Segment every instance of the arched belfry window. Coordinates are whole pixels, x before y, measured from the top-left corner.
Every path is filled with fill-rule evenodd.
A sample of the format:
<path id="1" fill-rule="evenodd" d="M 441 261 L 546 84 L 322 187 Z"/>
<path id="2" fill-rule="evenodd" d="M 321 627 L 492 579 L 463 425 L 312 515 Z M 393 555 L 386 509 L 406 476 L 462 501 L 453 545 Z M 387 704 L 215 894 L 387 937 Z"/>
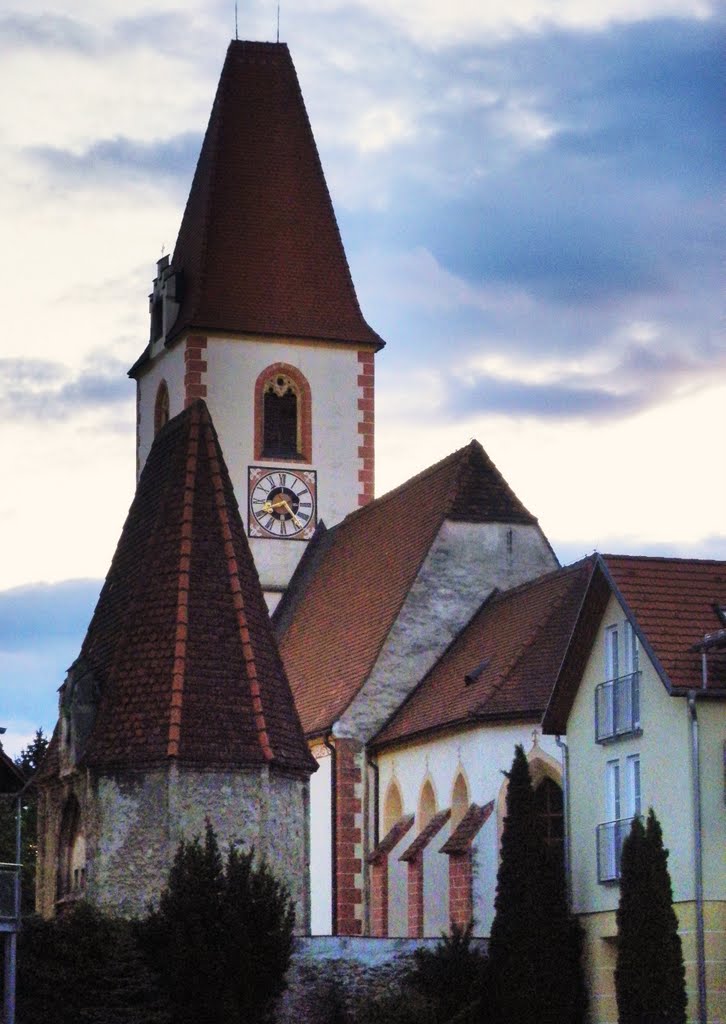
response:
<path id="1" fill-rule="evenodd" d="M 263 458 L 300 458 L 298 431 L 298 393 L 294 382 L 287 375 L 279 374 L 266 383 L 264 391 L 263 422 Z"/>
<path id="2" fill-rule="evenodd" d="M 155 436 L 168 421 L 170 417 L 169 392 L 166 382 L 162 380 L 158 387 L 155 404 L 154 417 L 154 434 Z"/>
<path id="3" fill-rule="evenodd" d="M 286 364 L 278 363 L 269 367 L 258 377 L 255 392 L 255 458 L 275 460 L 311 461 L 311 397 L 309 384 L 302 373 L 296 368 Z"/>

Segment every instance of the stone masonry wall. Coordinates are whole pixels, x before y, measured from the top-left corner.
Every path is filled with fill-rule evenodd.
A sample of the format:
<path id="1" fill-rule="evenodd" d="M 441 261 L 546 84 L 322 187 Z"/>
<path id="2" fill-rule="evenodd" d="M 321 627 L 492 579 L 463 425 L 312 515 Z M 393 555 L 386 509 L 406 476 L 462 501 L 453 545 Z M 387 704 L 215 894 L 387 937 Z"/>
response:
<path id="1" fill-rule="evenodd" d="M 287 979 L 289 987 L 279 1003 L 275 1016 L 275 1024 L 331 1024 L 342 1019 L 355 1022 L 358 1008 L 370 1009 L 370 1004 L 396 996 L 413 964 L 414 951 L 419 947 L 434 948 L 439 939 L 399 939 L 344 937 L 313 937 L 298 940 Z M 475 940 L 474 944 L 485 951 L 487 942 Z"/>
<path id="2" fill-rule="evenodd" d="M 78 771 L 41 793 L 40 848 L 38 910 L 48 917 L 55 912 L 58 841 L 63 810 L 72 792 L 78 799 L 86 842 L 87 898 L 109 911 L 129 917 L 144 915 L 164 887 L 179 842 L 204 833 L 206 820 L 210 819 L 222 850 L 238 841 L 266 856 L 275 874 L 288 885 L 296 909 L 296 930 L 303 935 L 309 930 L 308 841 L 308 781 L 272 772 L 267 768 L 217 772 L 184 770 L 173 767 L 151 771 L 100 775 L 94 778 Z"/>

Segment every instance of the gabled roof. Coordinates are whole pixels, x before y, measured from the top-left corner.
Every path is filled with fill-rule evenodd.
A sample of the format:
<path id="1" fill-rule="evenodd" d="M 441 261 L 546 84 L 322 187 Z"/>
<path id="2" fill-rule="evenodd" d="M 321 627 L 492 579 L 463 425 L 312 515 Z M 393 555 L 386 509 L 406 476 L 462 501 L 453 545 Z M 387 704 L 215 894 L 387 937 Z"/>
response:
<path id="1" fill-rule="evenodd" d="M 444 521 L 537 523 L 509 487 L 477 441 L 473 441 L 394 490 L 350 514 L 342 523 L 327 532 L 315 551 L 310 552 L 291 581 L 288 596 L 274 619 L 279 626 L 280 647 L 306 735 L 319 735 L 332 726 L 365 682 L 429 551 Z"/>
<path id="2" fill-rule="evenodd" d="M 18 791 L 22 788 L 26 781 L 25 776 L 21 768 L 9 757 L 0 743 L 0 794 L 14 793 Z"/>
<path id="3" fill-rule="evenodd" d="M 669 692 L 677 694 L 702 687 L 701 653 L 693 649 L 705 636 L 718 631 L 722 625 L 716 606 L 726 604 L 726 562 L 718 561 L 604 554 L 596 556 L 593 577 L 543 722 L 546 732 L 565 732 L 569 712 L 610 596 L 615 594 L 632 624 L 645 651 Z M 709 656 L 709 690 L 712 695 L 726 695 L 726 663 L 719 651 Z"/>
<path id="4" fill-rule="evenodd" d="M 540 716 L 545 709 L 571 635 L 592 569 L 592 561 L 587 559 L 507 591 L 492 595 L 465 626 L 407 700 L 374 739 L 373 746 L 378 748 L 423 734 L 473 724 L 480 721 Z"/>
<path id="5" fill-rule="evenodd" d="M 205 403 L 199 401 L 168 423 L 155 439 L 77 662 L 92 674 L 100 694 L 97 715 L 80 763 L 99 768 L 144 767 L 174 762 L 210 769 L 268 764 L 309 774 L 314 764 L 303 737 L 218 439 Z M 56 763 L 53 750 L 48 763 Z"/>
<path id="6" fill-rule="evenodd" d="M 234 41 L 230 42 L 171 263 L 171 272 L 181 272 L 183 295 L 179 314 L 166 343 L 191 330 L 293 336 L 383 346 L 382 340 L 362 318 L 339 231 L 293 63 L 286 44 Z"/>

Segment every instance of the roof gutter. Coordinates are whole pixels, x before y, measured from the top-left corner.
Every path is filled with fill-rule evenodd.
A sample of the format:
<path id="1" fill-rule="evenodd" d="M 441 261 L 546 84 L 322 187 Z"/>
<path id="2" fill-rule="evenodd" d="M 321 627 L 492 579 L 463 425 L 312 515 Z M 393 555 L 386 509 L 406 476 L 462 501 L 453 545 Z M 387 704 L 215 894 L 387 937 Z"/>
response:
<path id="1" fill-rule="evenodd" d="M 698 1024 L 707 1024 L 707 1002 L 703 892 L 702 818 L 701 813 L 701 788 L 699 762 L 699 734 L 696 704 L 697 690 L 691 690 L 688 695 L 687 701 L 691 730 L 691 752 L 693 791 L 694 874 L 696 905 L 696 945 L 698 988 Z M 704 651 L 703 656 L 703 683 L 704 689 L 706 684 L 706 656 Z"/>

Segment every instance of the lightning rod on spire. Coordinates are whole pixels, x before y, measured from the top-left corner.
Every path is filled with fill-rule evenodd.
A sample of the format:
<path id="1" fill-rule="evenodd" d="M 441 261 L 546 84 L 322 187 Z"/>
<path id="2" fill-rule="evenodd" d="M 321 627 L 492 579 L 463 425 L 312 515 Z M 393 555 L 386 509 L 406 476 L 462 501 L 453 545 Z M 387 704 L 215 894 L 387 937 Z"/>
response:
<path id="1" fill-rule="evenodd" d="M 277 7 L 277 42 L 279 45 L 280 37 L 280 5 L 278 2 Z"/>
<path id="2" fill-rule="evenodd" d="M 238 7 L 237 0 L 235 0 L 235 6 L 234 4 L 235 14 L 235 40 L 239 40 L 238 31 Z"/>

